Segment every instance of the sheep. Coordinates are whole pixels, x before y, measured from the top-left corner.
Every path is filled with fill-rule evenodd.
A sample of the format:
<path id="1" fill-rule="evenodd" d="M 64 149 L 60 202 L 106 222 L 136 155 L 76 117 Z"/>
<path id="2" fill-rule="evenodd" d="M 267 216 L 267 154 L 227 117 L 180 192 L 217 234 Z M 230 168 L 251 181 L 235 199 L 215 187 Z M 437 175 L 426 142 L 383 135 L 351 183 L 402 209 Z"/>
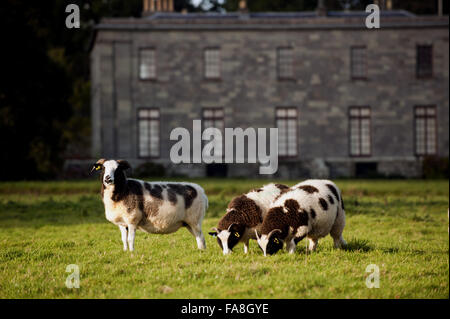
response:
<path id="1" fill-rule="evenodd" d="M 217 238 L 218 243 L 222 250 L 224 255 L 229 254 L 237 243 L 244 242 L 244 253 L 248 253 L 249 239 L 256 239 L 254 231 L 260 227 L 264 216 L 275 198 L 290 188 L 281 184 L 274 184 L 272 183 L 251 191 L 243 195 L 238 196 L 232 199 L 228 206 L 226 214 L 221 219 L 218 223 L 217 228 L 213 228 L 214 232 L 209 232 L 209 234 Z"/>
<path id="2" fill-rule="evenodd" d="M 318 239 L 330 234 L 334 241 L 334 248 L 341 248 L 347 244 L 342 235 L 343 230 L 345 226 L 345 213 L 343 200 L 339 188 L 332 182 L 328 180 L 307 180 L 291 187 L 291 189 L 283 194 L 273 202 L 262 223 L 260 236 L 255 232 L 258 244 L 265 256 L 274 254 L 283 247 L 283 243 L 286 242 L 286 248 L 289 253 L 294 253 L 297 243 L 305 237 L 309 239 L 309 250 L 312 251 L 317 248 Z"/>
<path id="3" fill-rule="evenodd" d="M 105 211 L 106 219 L 119 227 L 123 244 L 123 250 L 134 251 L 134 243 L 136 228 L 148 233 L 163 234 L 173 233 L 184 225 L 196 239 L 198 249 L 206 249 L 205 237 L 202 232 L 202 223 L 208 204 L 208 200 L 203 189 L 198 184 L 183 182 L 147 182 L 126 177 L 125 170 L 130 168 L 129 162 L 122 160 L 112 160 L 100 159 L 94 165 L 92 170 L 101 170 L 101 178 L 102 182 L 101 193 Z"/>

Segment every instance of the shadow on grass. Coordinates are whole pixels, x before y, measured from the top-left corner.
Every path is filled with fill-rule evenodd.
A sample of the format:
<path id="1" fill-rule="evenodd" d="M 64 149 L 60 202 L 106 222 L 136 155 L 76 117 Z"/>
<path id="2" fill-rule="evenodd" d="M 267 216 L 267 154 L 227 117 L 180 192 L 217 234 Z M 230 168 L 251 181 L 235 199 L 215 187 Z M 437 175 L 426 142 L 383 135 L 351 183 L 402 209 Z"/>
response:
<path id="1" fill-rule="evenodd" d="M 348 241 L 346 246 L 342 249 L 346 251 L 357 252 L 367 252 L 373 250 L 373 246 L 371 246 L 368 240 L 364 239 L 352 239 Z"/>
<path id="2" fill-rule="evenodd" d="M 107 222 L 104 216 L 104 210 L 102 202 L 95 196 L 82 196 L 76 201 L 69 201 L 61 200 L 57 201 L 51 198 L 30 203 L 26 203 L 18 201 L 0 201 L 0 228 L 21 227 L 39 227 L 47 225 L 68 225 L 90 223 L 103 223 Z"/>
<path id="3" fill-rule="evenodd" d="M 342 248 L 342 250 L 352 252 L 368 252 L 374 250 L 374 247 L 370 244 L 368 240 L 364 239 L 350 239 L 345 247 Z M 301 244 L 299 243 L 296 250 L 298 254 L 314 254 L 320 252 L 322 249 L 319 242 L 319 246 L 317 251 L 311 252 L 308 249 L 305 245 L 305 243 Z M 331 248 L 331 252 L 332 251 L 338 250 L 335 248 Z M 324 251 L 328 251 L 328 248 L 324 248 Z"/>
<path id="4" fill-rule="evenodd" d="M 390 254 L 396 254 L 400 252 L 400 249 L 395 247 L 384 247 L 386 248 L 381 248 L 381 250 L 383 253 Z"/>
<path id="5" fill-rule="evenodd" d="M 377 247 L 376 250 L 378 250 L 385 254 L 394 254 L 404 253 L 418 255 L 423 255 L 429 253 L 439 254 L 440 253 L 445 254 L 446 252 L 445 250 L 430 250 L 410 249 L 412 248 L 406 249 L 401 249 L 397 247 Z M 347 247 L 344 248 L 345 251 L 366 252 L 371 251 L 376 249 L 369 244 L 368 240 L 362 239 L 353 239 L 348 242 Z M 448 249 L 447 251 L 448 254 Z"/>
<path id="6" fill-rule="evenodd" d="M 376 248 L 387 254 L 400 254 L 398 253 L 407 254 L 419 255 L 434 254 L 438 254 L 447 255 L 449 252 L 449 250 L 441 249 L 443 250 L 435 249 L 425 249 L 427 250 L 411 248 L 401 249 L 400 249 L 396 247 L 384 247 L 380 248 Z"/>
<path id="7" fill-rule="evenodd" d="M 448 206 L 447 201 L 443 199 L 439 200 L 435 199 L 423 199 L 417 200 L 408 198 L 404 199 L 400 198 L 390 199 L 385 198 L 367 199 L 367 198 L 361 201 L 356 198 L 352 197 L 345 201 L 345 211 L 348 216 L 362 215 L 373 216 L 391 216 L 411 218 L 410 212 L 425 206 L 429 208 L 432 207 Z M 421 216 L 415 215 L 414 221 L 429 221 L 433 218 L 429 215 L 425 216 Z"/>

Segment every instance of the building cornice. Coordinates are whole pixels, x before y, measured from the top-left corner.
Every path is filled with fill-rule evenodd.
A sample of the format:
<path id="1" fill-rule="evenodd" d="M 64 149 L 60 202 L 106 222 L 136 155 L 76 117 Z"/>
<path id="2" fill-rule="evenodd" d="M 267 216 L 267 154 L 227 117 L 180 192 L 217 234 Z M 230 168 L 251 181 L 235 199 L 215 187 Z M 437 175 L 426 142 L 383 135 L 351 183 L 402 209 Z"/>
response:
<path id="1" fill-rule="evenodd" d="M 141 18 L 110 18 L 102 20 L 94 29 L 99 30 L 133 31 L 166 30 L 258 30 L 329 30 L 366 29 L 365 21 L 367 14 L 353 14 L 348 16 L 342 15 L 331 15 L 323 17 L 313 16 L 306 12 L 295 15 L 295 13 L 277 14 L 272 15 L 266 14 L 253 15 L 245 14 L 226 14 L 222 15 L 218 14 L 209 15 L 189 14 L 173 14 L 157 15 Z M 448 28 L 449 24 L 449 16 L 417 16 L 410 14 L 402 13 L 402 16 L 385 16 L 381 15 L 380 22 L 380 29 L 405 28 Z"/>

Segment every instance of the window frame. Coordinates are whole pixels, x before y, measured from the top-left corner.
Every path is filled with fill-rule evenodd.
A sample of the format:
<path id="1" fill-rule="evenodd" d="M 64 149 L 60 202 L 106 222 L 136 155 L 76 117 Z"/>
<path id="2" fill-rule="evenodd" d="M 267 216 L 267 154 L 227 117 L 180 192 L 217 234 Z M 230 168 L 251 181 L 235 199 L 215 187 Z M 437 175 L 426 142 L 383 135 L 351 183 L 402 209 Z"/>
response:
<path id="1" fill-rule="evenodd" d="M 221 51 L 221 47 L 219 46 L 213 46 L 211 47 L 205 47 L 203 50 L 203 79 L 207 81 L 221 81 L 222 79 L 222 64 Z M 207 71 L 208 67 L 207 60 L 207 51 L 211 51 L 213 50 L 217 50 L 218 52 L 218 60 L 217 64 L 218 72 L 218 76 L 211 77 L 207 76 Z"/>
<path id="2" fill-rule="evenodd" d="M 157 79 L 158 74 L 157 63 L 156 64 L 157 58 L 157 51 L 155 47 L 151 46 L 147 47 L 139 47 L 138 52 L 138 77 L 139 81 L 145 82 L 149 82 L 156 81 Z M 154 65 L 155 73 L 154 77 L 144 78 L 141 77 L 141 69 L 142 55 L 142 51 L 147 51 L 145 50 L 149 50 L 153 51 L 154 57 Z"/>
<path id="3" fill-rule="evenodd" d="M 156 107 L 139 107 L 136 114 L 137 118 L 137 157 L 141 159 L 156 159 L 161 157 L 161 113 L 160 108 Z M 157 121 L 158 123 L 158 155 L 151 155 L 151 148 L 151 144 L 148 145 L 149 149 L 149 153 L 150 155 L 146 156 L 142 156 L 141 153 L 140 144 L 141 140 L 140 127 L 139 125 L 141 120 L 145 120 L 150 122 L 153 121 Z M 158 111 L 158 118 L 156 119 L 144 117 L 144 118 L 139 116 L 141 115 L 139 114 L 141 110 L 149 110 L 147 111 L 156 110 Z"/>
<path id="4" fill-rule="evenodd" d="M 295 81 L 295 71 L 294 64 L 295 66 L 294 60 L 295 62 L 294 55 L 294 48 L 291 46 L 280 46 L 276 48 L 276 59 L 277 79 L 280 81 Z M 282 75 L 280 71 L 281 67 L 280 58 L 280 51 L 282 50 L 286 50 L 286 48 L 290 50 L 292 55 L 291 58 L 291 63 L 290 67 L 292 70 L 292 75 L 290 76 L 286 76 Z"/>
<path id="5" fill-rule="evenodd" d="M 280 155 L 279 149 L 277 147 L 278 156 L 279 158 L 284 159 L 289 159 L 298 158 L 299 154 L 299 112 L 298 107 L 294 106 L 279 106 L 275 107 L 275 121 L 274 126 L 278 129 L 279 129 L 277 121 L 280 120 L 278 119 L 285 120 L 294 119 L 294 117 L 285 116 L 285 117 L 280 116 L 280 118 L 277 114 L 278 109 L 279 110 L 283 110 L 295 109 L 296 113 L 295 118 L 296 127 L 295 142 L 296 147 L 295 148 L 295 155 Z M 286 139 L 287 143 L 289 144 L 288 141 L 290 140 Z M 277 144 L 279 144 L 279 140 L 278 139 Z M 288 137 L 290 135 L 287 135 L 287 139 Z M 279 134 L 278 137 L 279 139 Z"/>
<path id="6" fill-rule="evenodd" d="M 416 78 L 419 79 L 427 79 L 432 78 L 434 73 L 433 60 L 433 45 L 431 44 L 416 44 Z M 420 65 L 419 61 L 421 61 L 419 57 L 419 48 L 421 48 L 422 47 L 426 47 L 430 48 L 430 68 L 429 73 L 423 75 L 419 74 L 419 65 Z"/>
<path id="7" fill-rule="evenodd" d="M 366 105 L 362 105 L 360 106 L 356 105 L 348 106 L 348 153 L 350 157 L 357 158 L 371 157 L 372 155 L 372 111 L 370 106 Z M 362 119 L 369 119 L 369 154 L 362 154 L 362 150 L 361 127 Z M 352 144 L 351 140 L 352 134 L 351 123 L 352 125 L 352 119 L 356 119 L 354 118 L 358 119 L 359 143 L 359 150 L 358 154 L 352 154 Z M 352 109 L 359 109 L 359 112 L 366 107 L 369 111 L 369 115 L 365 116 L 361 116 L 361 113 L 357 116 L 351 115 Z"/>
<path id="8" fill-rule="evenodd" d="M 224 108 L 222 107 L 203 107 L 201 108 L 202 114 L 201 113 L 202 125 L 202 133 L 206 128 L 204 125 L 205 120 L 211 120 L 215 122 L 221 120 L 223 123 L 223 130 L 225 127 L 225 119 Z M 222 116 L 218 117 L 212 116 L 214 117 L 207 117 L 204 115 L 205 111 L 214 111 L 212 112 L 218 111 L 222 111 Z"/>
<path id="9" fill-rule="evenodd" d="M 360 80 L 363 81 L 367 81 L 368 77 L 368 71 L 367 46 L 365 45 L 357 45 L 355 46 L 351 46 L 350 49 L 350 74 L 351 80 L 356 81 Z M 355 76 L 354 69 L 354 62 L 353 64 L 354 58 L 353 53 L 355 49 L 363 49 L 365 50 L 364 69 L 364 76 L 358 75 Z"/>
<path id="10" fill-rule="evenodd" d="M 414 112 L 413 117 L 414 115 L 414 152 L 415 156 L 420 157 L 438 155 L 438 125 L 437 106 L 433 104 L 429 104 L 427 105 L 415 105 L 413 110 Z M 424 137 L 425 153 L 422 154 L 418 153 L 417 144 L 417 118 L 421 118 L 425 119 L 425 133 Z M 428 140 L 427 136 L 428 130 L 428 119 L 430 118 L 434 119 L 434 153 L 428 153 Z M 424 108 L 425 110 L 425 115 L 417 115 L 417 108 Z M 434 115 L 426 115 L 426 111 L 429 107 L 434 109 Z"/>

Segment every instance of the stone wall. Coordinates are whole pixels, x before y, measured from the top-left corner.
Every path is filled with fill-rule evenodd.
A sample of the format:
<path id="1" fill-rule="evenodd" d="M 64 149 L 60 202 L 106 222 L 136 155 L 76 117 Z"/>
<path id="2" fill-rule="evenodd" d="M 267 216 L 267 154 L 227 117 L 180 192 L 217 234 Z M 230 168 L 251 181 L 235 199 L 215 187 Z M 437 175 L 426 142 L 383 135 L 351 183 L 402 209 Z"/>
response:
<path id="1" fill-rule="evenodd" d="M 371 106 L 372 155 L 369 160 L 378 162 L 379 173 L 393 174 L 400 173 L 410 176 L 417 175 L 414 156 L 414 105 L 435 104 L 438 111 L 438 150 L 440 157 L 449 155 L 448 28 L 382 28 L 376 31 L 364 29 L 282 30 L 212 30 L 183 31 L 178 30 L 114 31 L 102 30 L 98 32 L 92 55 L 93 157 L 118 157 L 137 160 L 137 109 L 141 107 L 159 107 L 161 116 L 161 156 L 157 161 L 173 167 L 168 156 L 174 141 L 168 140 L 171 129 L 182 126 L 192 131 L 192 120 L 201 118 L 202 107 L 224 107 L 226 127 L 275 127 L 275 106 L 298 107 L 298 157 L 281 164 L 277 176 L 290 177 L 314 175 L 313 160 L 318 159 L 326 163 L 329 176 L 351 176 L 354 172 L 353 163 L 359 159 L 349 158 L 348 131 L 348 106 Z M 139 81 L 138 76 L 138 51 L 140 47 L 156 47 L 157 77 L 156 81 Z M 429 79 L 415 79 L 416 49 L 417 44 L 433 44 L 433 77 Z M 276 47 L 291 46 L 294 50 L 294 80 L 277 80 Z M 220 47 L 221 63 L 221 80 L 206 80 L 203 75 L 203 50 L 211 46 Z M 352 80 L 350 74 L 350 46 L 367 46 L 367 80 Z M 230 176 L 254 176 L 257 166 L 236 164 L 229 169 Z M 178 169 L 189 175 L 201 175 L 205 165 Z"/>

